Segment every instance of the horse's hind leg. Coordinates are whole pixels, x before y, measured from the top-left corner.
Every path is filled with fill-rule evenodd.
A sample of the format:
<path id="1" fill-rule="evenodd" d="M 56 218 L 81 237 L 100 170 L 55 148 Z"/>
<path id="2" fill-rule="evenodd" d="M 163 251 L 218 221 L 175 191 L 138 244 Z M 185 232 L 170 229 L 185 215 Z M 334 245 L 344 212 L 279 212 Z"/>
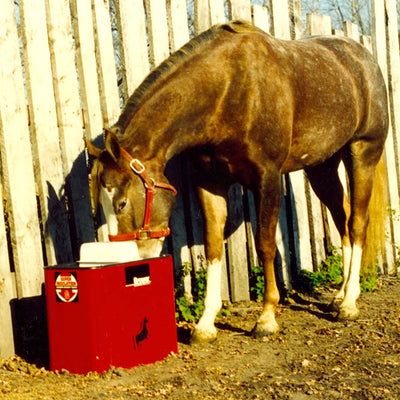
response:
<path id="1" fill-rule="evenodd" d="M 339 309 L 338 319 L 355 319 L 360 314 L 355 303 L 360 293 L 359 277 L 360 273 L 362 257 L 362 253 L 366 239 L 366 233 L 368 221 L 368 208 L 372 192 L 373 184 L 375 173 L 375 169 L 381 155 L 382 147 L 372 141 L 371 142 L 360 140 L 350 144 L 347 155 L 344 159 L 349 178 L 351 203 L 351 214 L 349 224 L 350 239 L 352 248 L 349 275 L 344 288 L 344 297 Z"/>
<path id="2" fill-rule="evenodd" d="M 216 339 L 217 331 L 214 324 L 215 318 L 222 305 L 221 294 L 221 271 L 223 251 L 223 242 L 224 228 L 227 216 L 227 188 L 220 189 L 214 188 L 210 191 L 204 188 L 198 187 L 198 195 L 203 209 L 205 224 L 205 240 L 206 254 L 208 263 L 207 268 L 207 277 L 206 294 L 204 304 L 205 308 L 203 314 L 195 328 L 192 337 L 192 342 L 209 342 Z"/>
<path id="3" fill-rule="evenodd" d="M 340 235 L 342 243 L 343 259 L 343 282 L 339 291 L 336 295 L 332 303 L 332 307 L 338 311 L 339 304 L 343 300 L 345 288 L 349 275 L 352 250 L 348 226 L 348 222 L 350 217 L 350 202 L 344 191 L 343 186 L 338 175 L 338 167 L 340 160 L 340 155 L 336 156 L 315 167 L 306 169 L 307 176 L 314 191 L 320 200 L 326 205 L 330 212 Z"/>

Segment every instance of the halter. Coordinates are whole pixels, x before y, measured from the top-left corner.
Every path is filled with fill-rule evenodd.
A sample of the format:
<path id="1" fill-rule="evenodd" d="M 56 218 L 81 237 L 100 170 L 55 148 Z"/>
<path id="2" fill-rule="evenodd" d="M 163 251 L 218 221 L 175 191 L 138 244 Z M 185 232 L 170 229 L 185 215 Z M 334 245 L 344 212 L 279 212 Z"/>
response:
<path id="1" fill-rule="evenodd" d="M 145 171 L 145 167 L 138 159 L 134 159 L 125 149 L 121 148 L 121 154 L 128 162 L 132 171 L 141 178 L 142 181 L 146 190 L 146 200 L 143 224 L 139 230 L 129 233 L 109 235 L 109 239 L 111 242 L 118 241 L 141 240 L 166 237 L 170 234 L 170 227 L 159 231 L 154 231 L 150 229 L 150 222 L 151 218 L 154 194 L 156 193 L 155 187 L 172 191 L 176 196 L 177 190 L 172 185 L 162 182 L 156 182 L 153 178 L 149 178 Z"/>

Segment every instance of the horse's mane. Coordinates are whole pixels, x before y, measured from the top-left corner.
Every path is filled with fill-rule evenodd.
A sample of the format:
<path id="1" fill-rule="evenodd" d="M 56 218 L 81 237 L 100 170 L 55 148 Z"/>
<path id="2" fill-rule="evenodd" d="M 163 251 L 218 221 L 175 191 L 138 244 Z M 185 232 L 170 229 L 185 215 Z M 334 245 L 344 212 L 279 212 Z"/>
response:
<path id="1" fill-rule="evenodd" d="M 111 130 L 121 137 L 134 114 L 135 110 L 149 89 L 157 82 L 169 72 L 170 72 L 178 66 L 199 48 L 201 44 L 210 40 L 217 36 L 222 31 L 228 31 L 234 33 L 241 33 L 258 31 L 259 30 L 249 23 L 244 21 L 234 21 L 224 24 L 216 25 L 192 39 L 163 62 L 155 69 L 150 73 L 134 92 L 128 100 L 117 122 Z"/>

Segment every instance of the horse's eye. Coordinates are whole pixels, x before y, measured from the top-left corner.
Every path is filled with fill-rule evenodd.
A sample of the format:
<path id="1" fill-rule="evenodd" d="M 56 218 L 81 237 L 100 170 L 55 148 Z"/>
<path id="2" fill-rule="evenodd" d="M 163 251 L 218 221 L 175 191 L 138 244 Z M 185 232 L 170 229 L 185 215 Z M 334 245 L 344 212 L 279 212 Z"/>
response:
<path id="1" fill-rule="evenodd" d="M 120 212 L 124 209 L 127 204 L 127 199 L 124 199 L 120 201 L 118 205 L 118 212 Z"/>

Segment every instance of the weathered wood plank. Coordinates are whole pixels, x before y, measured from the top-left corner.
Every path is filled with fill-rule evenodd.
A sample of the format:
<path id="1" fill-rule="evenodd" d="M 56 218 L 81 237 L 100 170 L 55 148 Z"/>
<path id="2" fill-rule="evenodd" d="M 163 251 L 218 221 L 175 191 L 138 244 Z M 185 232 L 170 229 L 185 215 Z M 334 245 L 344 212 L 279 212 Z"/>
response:
<path id="1" fill-rule="evenodd" d="M 68 220 L 65 201 L 63 168 L 60 151 L 56 111 L 54 99 L 54 93 L 47 34 L 45 5 L 43 0 L 38 1 L 32 0 L 24 0 L 19 3 L 23 48 L 24 62 L 31 126 L 31 139 L 35 161 L 35 173 L 40 202 L 40 206 L 47 261 L 50 265 L 58 263 L 71 261 L 72 250 L 71 245 Z"/>
<path id="2" fill-rule="evenodd" d="M 251 21 L 251 13 L 250 0 L 230 0 L 230 5 L 231 19 L 243 19 L 241 20 Z"/>
<path id="3" fill-rule="evenodd" d="M 288 14 L 288 4 L 287 0 L 273 0 L 270 2 L 271 8 L 271 17 L 272 27 L 271 31 L 275 37 L 282 39 L 289 40 L 290 38 L 290 26 Z"/>
<path id="4" fill-rule="evenodd" d="M 396 258 L 395 246 L 400 243 L 400 222 L 398 216 L 400 205 L 399 188 L 397 182 L 395 149 L 392 122 L 389 127 L 388 137 L 386 141 L 385 152 L 388 179 L 389 183 L 388 188 L 390 208 L 392 212 L 389 214 L 390 224 L 388 220 L 388 234 L 390 238 L 386 245 L 386 261 L 388 265 L 393 265 Z M 386 27 L 386 17 L 384 0 L 374 0 L 372 3 L 373 27 L 373 53 L 379 64 L 387 85 L 388 83 L 387 48 Z M 391 115 L 392 110 L 390 109 Z"/>
<path id="5" fill-rule="evenodd" d="M 313 242 L 312 246 L 313 250 L 313 258 L 314 268 L 316 268 L 326 256 L 325 251 L 325 242 L 324 244 L 325 233 L 324 229 L 322 207 L 324 207 L 310 187 L 309 192 L 309 205 L 311 212 L 310 229 L 312 229 L 311 236 Z M 307 34 L 312 35 L 331 35 L 332 31 L 331 18 L 328 16 L 322 16 L 313 14 L 309 14 L 307 17 Z"/>
<path id="6" fill-rule="evenodd" d="M 360 37 L 358 25 L 354 23 L 348 22 L 344 22 L 344 32 L 346 37 L 349 37 L 359 42 L 360 41 Z"/>
<path id="7" fill-rule="evenodd" d="M 303 35 L 303 28 L 302 13 L 301 0 L 289 0 L 289 7 L 290 19 L 292 20 L 291 31 L 291 35 L 292 39 L 298 39 L 302 37 Z"/>
<path id="8" fill-rule="evenodd" d="M 89 140 L 93 140 L 102 134 L 104 126 L 103 121 L 99 89 L 99 85 L 95 52 L 95 42 L 93 24 L 93 17 L 92 13 L 91 0 L 70 0 L 75 42 L 76 56 L 80 87 L 80 95 L 82 103 L 85 125 L 85 135 Z M 104 220 L 97 231 L 98 239 L 103 242 L 108 240 L 108 229 Z"/>
<path id="9" fill-rule="evenodd" d="M 0 218 L 0 330 L 1 334 L 0 347 L 0 359 L 9 357 L 15 354 L 13 335 L 13 328 L 10 301 L 16 297 L 15 289 L 13 285 L 12 273 L 10 271 L 8 244 L 4 218 Z M 4 215 L 3 200 L 2 195 L 0 195 L 0 215 Z M 0 193 L 3 193 L 2 184 L 0 180 Z M 3 11 L 0 6 L 0 12 Z"/>
<path id="10" fill-rule="evenodd" d="M 103 118 L 103 124 L 106 128 L 112 126 L 117 120 L 120 114 L 120 102 L 118 89 L 112 33 L 109 12 L 109 0 L 92 0 L 93 21 L 95 36 L 96 56 L 98 69 L 100 98 Z"/>
<path id="11" fill-rule="evenodd" d="M 98 77 L 97 70 L 95 52 L 95 44 L 93 28 L 93 20 L 90 0 L 71 0 L 71 10 L 73 22 L 74 35 L 80 86 L 80 93 L 82 102 L 85 124 L 85 133 L 87 138 L 93 140 L 103 131 L 103 122 L 100 101 Z"/>
<path id="12" fill-rule="evenodd" d="M 306 18 L 307 22 L 306 29 L 307 35 L 313 36 L 314 35 L 332 35 L 332 25 L 330 16 L 313 14 L 308 14 Z"/>
<path id="13" fill-rule="evenodd" d="M 84 152 L 82 121 L 82 114 L 79 93 L 79 88 L 75 60 L 75 51 L 73 45 L 72 29 L 69 2 L 65 0 L 46 0 L 47 25 L 51 58 L 51 64 L 58 122 L 60 144 L 65 178 L 69 212 L 73 221 L 74 231 L 72 235 L 74 239 L 72 245 L 75 260 L 77 258 L 80 245 L 84 242 L 95 241 L 95 234 L 88 187 L 88 179 Z"/>
<path id="14" fill-rule="evenodd" d="M 210 11 L 209 0 L 194 0 L 194 30 L 195 36 L 206 30 L 211 26 Z"/>
<path id="15" fill-rule="evenodd" d="M 225 22 L 226 20 L 224 5 L 224 1 L 222 0 L 209 0 L 210 24 L 212 25 Z"/>
<path id="16" fill-rule="evenodd" d="M 286 211 L 286 200 L 282 194 L 281 208 L 280 213 L 279 224 L 277 232 L 277 245 L 280 258 L 276 260 L 278 263 L 278 271 L 281 270 L 281 279 L 283 279 L 288 288 L 290 284 L 290 281 L 288 273 L 290 264 L 290 255 L 288 245 L 288 225 Z M 272 18 L 271 20 L 274 36 L 280 39 L 289 40 L 290 38 L 290 29 L 287 0 L 281 1 L 273 0 L 271 3 Z M 298 211 L 294 208 L 292 212 L 293 216 L 301 215 L 302 210 L 305 208 L 306 202 L 304 189 L 298 193 L 294 192 L 293 194 L 296 198 L 296 202 L 294 202 L 294 207 L 299 207 Z M 297 255 L 303 258 L 301 262 L 306 264 L 307 255 L 304 251 L 300 252 L 300 242 L 295 242 L 295 249 L 298 253 Z M 297 183 L 301 185 L 304 182 L 300 179 L 302 176 L 296 175 L 292 175 L 293 181 L 297 177 L 299 181 Z M 307 235 L 300 238 L 304 241 L 305 247 L 307 244 Z M 290 190 L 290 186 L 285 186 L 286 190 Z M 289 223 L 294 224 L 298 221 L 292 221 Z"/>
<path id="17" fill-rule="evenodd" d="M 176 203 L 170 220 L 171 230 L 171 237 L 174 259 L 174 266 L 177 274 L 187 273 L 183 279 L 184 290 L 187 298 L 191 298 L 191 277 L 189 272 L 192 268 L 192 261 L 188 241 L 186 227 L 186 221 L 184 201 L 184 194 L 187 190 L 184 186 L 184 182 L 183 165 L 184 161 L 180 155 L 170 162 L 169 170 L 171 175 L 170 179 L 178 191 L 176 198 Z M 187 12 L 185 0 L 173 0 L 167 4 L 167 9 L 169 21 L 169 26 L 171 47 L 174 52 L 189 40 L 189 33 L 187 21 Z"/>
<path id="18" fill-rule="evenodd" d="M 269 13 L 267 8 L 257 5 L 253 5 L 252 8 L 252 21 L 255 26 L 263 30 L 268 33 L 270 30 L 270 18 Z"/>
<path id="19" fill-rule="evenodd" d="M 230 283 L 231 297 L 232 301 L 240 301 L 249 299 L 248 265 L 246 243 L 246 234 L 243 205 L 243 189 L 239 184 L 235 184 L 230 189 L 228 196 L 228 216 L 227 227 L 229 232 L 229 236 L 227 240 L 228 246 L 228 255 Z"/>
<path id="20" fill-rule="evenodd" d="M 0 41 L 0 146 L 3 190 L 7 203 L 14 266 L 16 275 L 17 294 L 19 298 L 40 295 L 43 278 L 43 263 L 41 241 L 37 208 L 32 155 L 30 142 L 24 84 L 20 59 L 20 53 L 17 27 L 14 12 L 14 6 L 12 1 L 2 1 L 0 5 L 0 37 L 8 39 Z"/>
<path id="21" fill-rule="evenodd" d="M 167 19 L 167 14 L 165 0 L 145 0 L 145 3 L 147 18 L 148 33 L 150 45 L 150 60 L 152 67 L 156 67 L 169 56 L 169 39 Z"/>
<path id="22" fill-rule="evenodd" d="M 121 64 L 124 69 L 125 79 L 125 102 L 148 73 L 150 66 L 148 57 L 144 7 L 142 2 L 127 0 L 120 0 L 116 2 L 117 10 L 117 18 L 121 43 L 120 47 L 121 51 Z"/>
<path id="23" fill-rule="evenodd" d="M 389 81 L 391 90 L 389 94 L 391 109 L 391 115 L 393 135 L 396 140 L 394 142 L 394 150 L 397 160 L 399 160 L 400 154 L 400 116 L 398 110 L 400 110 L 400 63 L 399 42 L 397 18 L 396 1 L 390 0 L 385 0 L 385 4 L 388 28 L 387 30 L 388 38 L 388 47 L 390 67 Z M 396 165 L 397 179 L 397 184 L 400 191 L 400 167 L 397 161 Z"/>
<path id="24" fill-rule="evenodd" d="M 189 34 L 186 1 L 184 0 L 171 0 L 167 4 L 167 9 L 169 24 L 170 39 L 171 47 L 172 51 L 176 51 L 188 41 L 189 41 Z"/>

